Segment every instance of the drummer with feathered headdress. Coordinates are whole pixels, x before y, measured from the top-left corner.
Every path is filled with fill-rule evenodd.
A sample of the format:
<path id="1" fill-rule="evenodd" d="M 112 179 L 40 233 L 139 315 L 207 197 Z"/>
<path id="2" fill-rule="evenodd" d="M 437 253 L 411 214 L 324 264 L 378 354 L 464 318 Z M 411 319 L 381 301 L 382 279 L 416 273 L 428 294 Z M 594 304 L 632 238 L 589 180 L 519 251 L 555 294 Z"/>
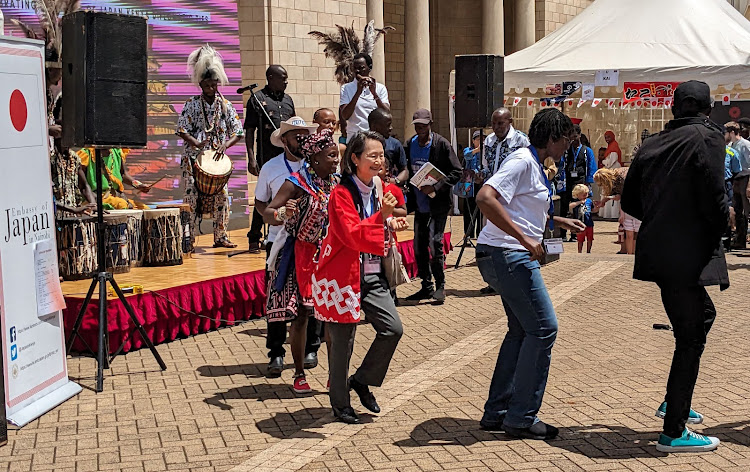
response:
<path id="1" fill-rule="evenodd" d="M 226 231 L 229 221 L 228 194 L 227 186 L 213 196 L 198 192 L 194 171 L 195 162 L 202 153 L 212 151 L 216 160 L 223 159 L 227 149 L 240 141 L 244 133 L 240 120 L 234 107 L 218 90 L 219 85 L 226 85 L 228 81 L 221 57 L 211 46 L 206 45 L 192 52 L 188 59 L 188 72 L 193 83 L 201 88 L 202 93 L 187 100 L 178 121 L 177 135 L 184 140 L 184 153 L 181 165 L 183 171 L 184 195 L 184 203 L 189 204 L 192 212 L 210 213 L 214 221 L 214 247 L 223 247 L 232 248 L 237 246 L 230 242 Z M 191 218 L 191 236 L 195 237 L 195 218 Z"/>

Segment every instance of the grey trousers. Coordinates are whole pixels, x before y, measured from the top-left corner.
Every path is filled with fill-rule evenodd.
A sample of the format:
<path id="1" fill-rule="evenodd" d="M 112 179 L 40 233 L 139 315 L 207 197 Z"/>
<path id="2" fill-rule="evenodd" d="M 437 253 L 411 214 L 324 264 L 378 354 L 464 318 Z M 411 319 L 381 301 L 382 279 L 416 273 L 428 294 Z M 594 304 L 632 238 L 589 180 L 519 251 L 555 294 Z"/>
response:
<path id="1" fill-rule="evenodd" d="M 403 332 L 403 327 L 393 300 L 387 281 L 381 273 L 374 275 L 363 275 L 361 283 L 361 307 L 367 321 L 371 323 L 376 332 L 376 336 L 359 368 L 353 376 L 359 383 L 371 386 L 381 386 L 383 382 L 390 363 Z M 329 358 L 330 392 L 330 401 L 333 408 L 339 410 L 350 406 L 350 398 L 348 384 L 348 372 L 356 333 L 357 323 L 325 323 L 331 339 Z"/>

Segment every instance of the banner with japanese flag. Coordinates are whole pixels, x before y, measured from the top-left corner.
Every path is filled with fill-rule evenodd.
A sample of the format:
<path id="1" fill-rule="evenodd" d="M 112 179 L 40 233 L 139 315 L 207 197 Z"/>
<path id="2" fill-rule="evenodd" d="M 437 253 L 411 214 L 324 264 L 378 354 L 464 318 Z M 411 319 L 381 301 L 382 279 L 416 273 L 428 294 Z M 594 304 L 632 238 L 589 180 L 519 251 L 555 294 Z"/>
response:
<path id="1" fill-rule="evenodd" d="M 609 99 L 607 99 L 607 105 L 608 109 L 614 109 L 617 99 L 611 98 Z"/>
<path id="2" fill-rule="evenodd" d="M 596 108 L 601 103 L 602 99 L 596 98 L 595 97 L 592 101 L 592 108 Z"/>
<path id="3" fill-rule="evenodd" d="M 44 66 L 44 42 L 0 36 L 0 104 L 4 104 L 0 109 L 0 159 L 3 171 L 0 175 L 0 212 L 3 221 L 0 225 L 0 321 L 5 402 L 8 420 L 18 426 L 23 426 L 81 391 L 81 387 L 68 380 L 65 341 L 61 310 L 64 306 L 58 276 L 56 242 L 50 163 Z"/>
<path id="4" fill-rule="evenodd" d="M 725 94 L 721 96 L 721 100 L 722 104 L 726 106 L 731 104 L 731 95 L 729 94 Z"/>
<path id="5" fill-rule="evenodd" d="M 580 99 L 578 103 L 577 108 L 581 108 L 587 101 L 588 100 Z"/>
<path id="6" fill-rule="evenodd" d="M 567 99 L 566 102 L 566 106 L 571 107 L 574 105 L 575 101 L 574 99 Z"/>
<path id="7" fill-rule="evenodd" d="M 527 107 L 533 107 L 535 102 L 535 99 L 533 98 L 527 98 Z"/>
<path id="8" fill-rule="evenodd" d="M 522 99 L 521 97 L 514 97 L 513 99 L 512 106 L 515 107 L 519 105 L 521 103 Z"/>

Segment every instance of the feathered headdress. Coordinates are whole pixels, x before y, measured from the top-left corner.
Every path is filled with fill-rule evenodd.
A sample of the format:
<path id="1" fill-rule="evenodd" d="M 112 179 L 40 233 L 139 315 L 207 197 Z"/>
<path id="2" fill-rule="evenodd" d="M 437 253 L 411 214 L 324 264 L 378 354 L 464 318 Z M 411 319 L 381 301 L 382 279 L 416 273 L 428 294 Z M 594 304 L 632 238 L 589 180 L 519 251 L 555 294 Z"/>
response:
<path id="1" fill-rule="evenodd" d="M 11 19 L 11 21 L 22 29 L 26 37 L 33 39 L 44 39 L 46 48 L 45 55 L 46 67 L 61 68 L 62 44 L 62 17 L 80 9 L 80 0 L 38 0 L 36 3 L 36 11 L 43 34 L 40 38 L 28 25 L 16 19 Z"/>
<path id="2" fill-rule="evenodd" d="M 344 27 L 336 25 L 338 32 L 329 34 L 318 31 L 310 31 L 310 35 L 317 39 L 320 44 L 325 46 L 324 52 L 326 57 L 334 59 L 336 66 L 335 75 L 338 82 L 343 85 L 355 79 L 352 67 L 354 56 L 359 53 L 365 53 L 372 56 L 374 46 L 378 39 L 390 30 L 396 29 L 388 25 L 381 29 L 374 28 L 374 19 L 366 25 L 362 42 L 358 36 L 353 27 Z"/>
<path id="3" fill-rule="evenodd" d="M 221 55 L 209 45 L 207 44 L 192 52 L 189 56 L 187 63 L 187 71 L 191 78 L 192 84 L 199 85 L 202 80 L 210 78 L 218 81 L 221 86 L 228 84 L 228 78 L 225 71 Z"/>

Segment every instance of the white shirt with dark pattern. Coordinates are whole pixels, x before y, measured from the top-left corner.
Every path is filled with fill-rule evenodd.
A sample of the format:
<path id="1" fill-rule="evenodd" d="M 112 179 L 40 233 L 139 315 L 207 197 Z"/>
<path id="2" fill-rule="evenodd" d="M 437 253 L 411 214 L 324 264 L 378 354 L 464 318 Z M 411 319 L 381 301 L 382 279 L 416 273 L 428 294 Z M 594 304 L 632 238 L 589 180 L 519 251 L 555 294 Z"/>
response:
<path id="1" fill-rule="evenodd" d="M 236 136 L 244 136 L 244 131 L 237 113 L 231 102 L 218 94 L 213 104 L 209 105 L 199 94 L 187 100 L 178 120 L 176 134 L 185 133 L 202 143 L 208 136 L 210 140 L 204 149 L 216 149 L 222 144 Z M 184 147 L 184 156 L 192 161 L 199 155 L 202 149 L 196 149 L 185 142 Z M 211 123 L 215 123 L 215 128 L 210 134 L 206 132 Z"/>

